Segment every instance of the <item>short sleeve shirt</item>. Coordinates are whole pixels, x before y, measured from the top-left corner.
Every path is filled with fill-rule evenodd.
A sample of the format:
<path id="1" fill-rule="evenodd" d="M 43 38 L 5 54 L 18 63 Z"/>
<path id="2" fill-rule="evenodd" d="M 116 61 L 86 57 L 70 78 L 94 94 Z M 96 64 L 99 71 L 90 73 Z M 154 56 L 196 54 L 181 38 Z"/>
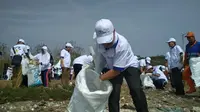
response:
<path id="1" fill-rule="evenodd" d="M 188 59 L 192 57 L 198 57 L 200 53 L 200 42 L 196 42 L 195 44 L 191 46 L 192 45 L 188 44 L 186 46 L 186 51 L 187 57 Z"/>
<path id="2" fill-rule="evenodd" d="M 69 68 L 70 68 L 71 62 L 71 56 L 69 52 L 67 50 L 63 49 L 60 54 L 60 57 L 64 59 L 64 67 Z"/>
<path id="3" fill-rule="evenodd" d="M 135 56 L 130 45 L 126 39 L 122 36 L 117 33 L 116 34 L 116 41 L 112 48 L 106 49 L 103 47 L 105 46 L 99 45 L 99 52 L 102 54 L 106 61 L 108 69 L 112 69 L 120 71 L 124 71 L 126 68 L 130 67 L 134 67 L 138 68 L 138 63 L 137 56 Z"/>
<path id="4" fill-rule="evenodd" d="M 183 52 L 182 48 L 178 45 L 174 46 L 174 47 L 170 49 L 170 60 L 169 58 L 170 64 L 169 62 L 170 66 L 170 69 L 178 67 L 179 68 L 183 67 L 182 66 L 182 64 L 180 59 L 181 57 L 180 56 L 181 52 L 182 54 Z"/>
<path id="5" fill-rule="evenodd" d="M 14 46 L 13 46 L 10 51 L 10 56 L 18 55 L 22 55 L 20 56 L 25 55 L 26 52 L 27 54 L 27 46 L 23 44 L 18 44 Z"/>

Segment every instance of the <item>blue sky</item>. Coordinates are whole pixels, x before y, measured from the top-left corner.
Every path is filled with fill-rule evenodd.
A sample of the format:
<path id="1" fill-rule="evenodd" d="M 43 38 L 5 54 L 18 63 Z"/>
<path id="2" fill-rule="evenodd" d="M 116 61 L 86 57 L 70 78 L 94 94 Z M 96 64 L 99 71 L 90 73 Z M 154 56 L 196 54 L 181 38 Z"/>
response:
<path id="1" fill-rule="evenodd" d="M 92 38 L 96 21 L 102 18 L 109 18 L 113 23 L 117 32 L 125 36 L 131 45 L 134 53 L 138 55 L 146 56 L 164 54 L 169 50 L 166 41 L 171 37 L 175 37 L 179 45 L 183 46 L 182 43 L 181 34 L 190 31 L 194 31 L 196 35 L 197 40 L 200 40 L 200 0 L 99 0 L 29 0 L 0 0 L 0 42 L 4 42 L 10 47 L 15 44 L 18 38 L 21 37 L 31 46 L 35 46 L 36 44 L 43 43 L 47 44 L 49 48 L 53 50 L 55 48 L 64 46 L 65 42 L 72 40 L 76 42 L 87 51 L 88 46 L 92 44 Z"/>

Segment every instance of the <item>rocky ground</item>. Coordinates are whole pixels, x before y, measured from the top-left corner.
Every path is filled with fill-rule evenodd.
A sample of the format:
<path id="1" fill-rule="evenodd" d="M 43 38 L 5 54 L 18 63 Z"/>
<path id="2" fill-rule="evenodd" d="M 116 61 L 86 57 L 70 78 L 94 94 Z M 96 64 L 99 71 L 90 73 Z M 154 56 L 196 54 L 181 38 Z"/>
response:
<path id="1" fill-rule="evenodd" d="M 145 91 L 150 112 L 200 112 L 200 93 L 198 92 L 195 93 L 190 95 L 180 96 L 176 96 L 170 91 L 169 86 L 166 90 L 161 90 L 145 89 Z M 48 112 L 52 111 L 55 112 L 63 112 L 67 109 L 66 108 L 69 101 L 59 101 L 52 99 L 48 99 L 50 100 L 32 101 L 26 101 L 12 102 L 2 103 L 0 106 L 0 112 Z M 136 112 L 134 106 L 133 106 L 131 98 L 129 94 L 128 87 L 125 85 L 123 85 L 121 93 L 121 112 Z"/>

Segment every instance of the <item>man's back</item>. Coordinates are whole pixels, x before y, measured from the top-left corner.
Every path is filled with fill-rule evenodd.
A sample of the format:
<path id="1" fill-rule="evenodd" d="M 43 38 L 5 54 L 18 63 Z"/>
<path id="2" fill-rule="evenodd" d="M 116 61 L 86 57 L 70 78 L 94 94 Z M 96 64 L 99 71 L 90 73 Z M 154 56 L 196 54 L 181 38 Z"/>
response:
<path id="1" fill-rule="evenodd" d="M 10 56 L 19 55 L 25 55 L 23 54 L 27 53 L 27 46 L 23 44 L 16 44 L 18 45 L 14 45 L 11 49 Z"/>

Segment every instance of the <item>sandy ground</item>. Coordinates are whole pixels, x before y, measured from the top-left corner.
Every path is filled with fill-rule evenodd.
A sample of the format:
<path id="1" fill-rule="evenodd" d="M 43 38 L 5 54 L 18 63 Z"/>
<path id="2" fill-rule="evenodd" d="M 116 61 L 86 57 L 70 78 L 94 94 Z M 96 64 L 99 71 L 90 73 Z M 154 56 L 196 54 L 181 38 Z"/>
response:
<path id="1" fill-rule="evenodd" d="M 168 88 L 164 90 L 160 90 L 146 89 L 144 90 L 146 94 L 149 110 L 151 112 L 200 112 L 200 93 L 198 92 L 195 93 L 190 95 L 181 96 L 177 96 L 171 91 L 169 86 Z M 0 112 L 48 112 L 52 111 L 55 112 L 64 112 L 66 109 L 69 101 L 54 101 L 53 99 L 49 99 L 49 101 L 36 101 L 38 102 L 32 101 L 24 101 L 11 103 L 1 104 L 0 107 Z M 121 91 L 121 98 L 120 102 L 121 112 L 136 112 L 130 96 L 129 93 L 128 87 L 124 84 Z"/>

